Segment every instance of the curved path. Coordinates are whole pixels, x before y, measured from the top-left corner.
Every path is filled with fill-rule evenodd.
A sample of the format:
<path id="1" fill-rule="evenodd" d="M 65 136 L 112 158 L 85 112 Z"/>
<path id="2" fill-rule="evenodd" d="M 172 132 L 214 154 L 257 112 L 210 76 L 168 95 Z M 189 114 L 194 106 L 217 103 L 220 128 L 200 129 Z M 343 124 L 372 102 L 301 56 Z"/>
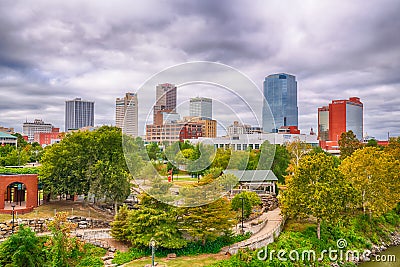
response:
<path id="1" fill-rule="evenodd" d="M 262 228 L 248 239 L 223 248 L 220 253 L 225 253 L 236 254 L 239 249 L 247 247 L 251 249 L 257 249 L 265 246 L 273 242 L 275 237 L 279 236 L 284 224 L 284 218 L 281 214 L 280 207 L 268 212 L 262 215 L 252 222 L 262 220 L 267 221 Z M 245 231 L 251 231 L 251 222 L 248 222 L 245 226 Z"/>

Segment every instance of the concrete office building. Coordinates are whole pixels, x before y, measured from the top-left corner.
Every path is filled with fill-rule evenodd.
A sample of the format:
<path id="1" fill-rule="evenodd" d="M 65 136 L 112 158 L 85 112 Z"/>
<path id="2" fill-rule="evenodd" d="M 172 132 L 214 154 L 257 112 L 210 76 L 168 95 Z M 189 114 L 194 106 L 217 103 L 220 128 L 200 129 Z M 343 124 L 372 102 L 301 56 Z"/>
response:
<path id="1" fill-rule="evenodd" d="M 116 126 L 122 129 L 123 133 L 133 136 L 138 136 L 138 101 L 137 94 L 128 92 L 123 98 L 116 98 Z"/>
<path id="2" fill-rule="evenodd" d="M 84 101 L 80 98 L 74 98 L 76 99 L 66 101 L 65 118 L 65 131 L 68 131 L 85 127 L 90 126 L 94 126 L 94 101 Z"/>
<path id="3" fill-rule="evenodd" d="M 53 130 L 53 126 L 52 124 L 43 122 L 43 120 L 37 119 L 35 119 L 34 122 L 27 122 L 23 123 L 23 135 L 27 136 L 28 138 L 27 142 L 34 142 L 34 137 L 35 133 L 51 133 Z"/>

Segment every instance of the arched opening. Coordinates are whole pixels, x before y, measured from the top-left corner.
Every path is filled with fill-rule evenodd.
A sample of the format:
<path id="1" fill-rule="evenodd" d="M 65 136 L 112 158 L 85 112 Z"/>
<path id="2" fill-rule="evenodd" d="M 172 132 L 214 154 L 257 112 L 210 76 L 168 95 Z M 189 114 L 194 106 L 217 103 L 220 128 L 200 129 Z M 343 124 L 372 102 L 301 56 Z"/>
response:
<path id="1" fill-rule="evenodd" d="M 27 189 L 25 184 L 20 182 L 13 182 L 7 186 L 4 195 L 4 209 L 7 210 L 12 210 L 12 205 L 15 205 L 15 209 L 25 209 L 26 207 L 27 193 Z"/>

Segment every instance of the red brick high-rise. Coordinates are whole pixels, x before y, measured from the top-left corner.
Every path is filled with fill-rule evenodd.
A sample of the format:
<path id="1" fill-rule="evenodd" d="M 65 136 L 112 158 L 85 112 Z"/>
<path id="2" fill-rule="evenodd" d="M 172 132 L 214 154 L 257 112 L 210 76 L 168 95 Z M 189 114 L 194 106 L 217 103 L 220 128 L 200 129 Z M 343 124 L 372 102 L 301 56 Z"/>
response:
<path id="1" fill-rule="evenodd" d="M 336 142 L 330 145 L 337 146 L 341 134 L 350 130 L 354 133 L 359 140 L 362 140 L 363 136 L 363 104 L 358 97 L 352 97 L 347 100 L 334 100 L 327 106 L 322 107 L 318 109 L 318 136 L 319 140 L 323 142 L 327 141 Z"/>

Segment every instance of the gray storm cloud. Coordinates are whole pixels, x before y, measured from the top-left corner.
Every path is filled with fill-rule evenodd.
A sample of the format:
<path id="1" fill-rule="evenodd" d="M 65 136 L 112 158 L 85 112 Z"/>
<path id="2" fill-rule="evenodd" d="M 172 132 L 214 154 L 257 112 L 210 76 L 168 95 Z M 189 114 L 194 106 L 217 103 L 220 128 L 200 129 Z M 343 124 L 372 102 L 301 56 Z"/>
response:
<path id="1" fill-rule="evenodd" d="M 37 1 L 33 2 L 4 0 L 0 3 L 0 125 L 21 131 L 23 121 L 41 118 L 59 127 L 64 124 L 64 101 L 78 96 L 95 102 L 96 124 L 114 124 L 114 112 L 115 98 L 123 95 L 127 91 L 136 91 L 145 80 L 155 73 L 172 65 L 195 60 L 206 60 L 219 62 L 235 67 L 247 75 L 261 88 L 264 77 L 270 73 L 287 72 L 297 76 L 298 86 L 299 123 L 302 130 L 306 131 L 317 126 L 317 107 L 328 104 L 330 100 L 359 96 L 365 105 L 365 132 L 380 138 L 385 138 L 389 130 L 392 135 L 400 135 L 400 109 L 398 97 L 400 90 L 400 38 L 398 32 L 400 25 L 400 1 L 216 1 L 49 1 Z M 150 105 L 155 97 L 155 91 L 139 96 L 140 106 Z M 261 100 L 255 99 L 253 105 L 261 108 Z"/>

